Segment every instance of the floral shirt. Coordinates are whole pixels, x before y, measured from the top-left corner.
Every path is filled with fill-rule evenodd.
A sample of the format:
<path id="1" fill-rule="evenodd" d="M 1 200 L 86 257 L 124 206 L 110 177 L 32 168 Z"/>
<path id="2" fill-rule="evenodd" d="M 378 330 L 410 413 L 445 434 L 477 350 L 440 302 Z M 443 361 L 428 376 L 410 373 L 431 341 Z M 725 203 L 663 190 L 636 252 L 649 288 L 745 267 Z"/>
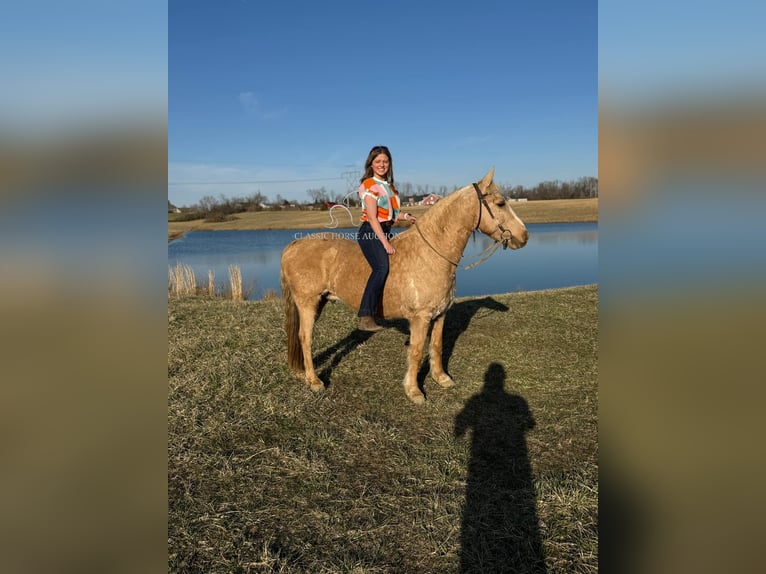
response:
<path id="1" fill-rule="evenodd" d="M 358 189 L 358 193 L 364 205 L 364 201 L 365 197 L 370 196 L 376 199 L 377 207 L 377 218 L 379 222 L 394 221 L 398 215 L 400 210 L 399 196 L 397 191 L 385 181 L 374 177 L 363 180 Z M 362 210 L 361 221 L 368 221 L 366 210 Z"/>

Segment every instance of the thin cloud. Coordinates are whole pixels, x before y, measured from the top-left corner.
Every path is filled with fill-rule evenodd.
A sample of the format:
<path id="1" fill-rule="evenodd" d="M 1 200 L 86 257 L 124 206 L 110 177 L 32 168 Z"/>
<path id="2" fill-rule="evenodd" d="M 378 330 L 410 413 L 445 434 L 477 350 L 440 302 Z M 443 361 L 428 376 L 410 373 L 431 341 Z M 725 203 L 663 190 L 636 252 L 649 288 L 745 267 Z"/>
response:
<path id="1" fill-rule="evenodd" d="M 285 115 L 287 111 L 287 107 L 272 109 L 268 109 L 263 106 L 254 92 L 251 91 L 239 92 L 238 99 L 239 103 L 246 115 L 265 120 L 271 120 Z"/>
<path id="2" fill-rule="evenodd" d="M 247 91 L 249 92 L 241 92 L 238 97 L 240 103 L 245 111 L 252 111 L 257 109 L 258 105 L 258 100 L 253 92 Z"/>

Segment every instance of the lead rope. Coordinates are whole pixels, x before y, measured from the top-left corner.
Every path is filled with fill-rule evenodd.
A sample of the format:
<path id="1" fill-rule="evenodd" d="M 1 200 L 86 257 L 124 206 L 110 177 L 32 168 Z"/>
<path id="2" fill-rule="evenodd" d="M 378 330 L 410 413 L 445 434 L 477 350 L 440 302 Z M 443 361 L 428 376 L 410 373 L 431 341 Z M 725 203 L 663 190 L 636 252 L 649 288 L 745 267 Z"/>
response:
<path id="1" fill-rule="evenodd" d="M 469 265 L 464 266 L 464 270 L 468 270 L 473 268 L 479 265 L 485 261 L 494 254 L 495 251 L 500 247 L 500 243 L 496 241 L 474 257 L 479 257 L 488 251 L 490 252 L 481 259 Z"/>

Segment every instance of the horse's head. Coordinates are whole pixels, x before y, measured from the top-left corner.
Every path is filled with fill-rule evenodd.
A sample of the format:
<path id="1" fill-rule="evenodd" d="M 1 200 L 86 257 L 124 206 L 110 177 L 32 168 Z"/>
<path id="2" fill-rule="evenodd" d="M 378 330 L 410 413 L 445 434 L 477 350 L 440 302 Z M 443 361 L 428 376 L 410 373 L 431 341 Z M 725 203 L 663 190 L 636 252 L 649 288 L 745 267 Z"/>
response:
<path id="1" fill-rule="evenodd" d="M 528 232 L 524 224 L 511 208 L 508 202 L 501 193 L 499 187 L 493 182 L 494 169 L 493 167 L 481 181 L 473 185 L 479 205 L 479 213 L 477 225 L 477 229 L 496 241 L 501 242 L 504 248 L 518 249 L 524 246 L 528 239 Z"/>

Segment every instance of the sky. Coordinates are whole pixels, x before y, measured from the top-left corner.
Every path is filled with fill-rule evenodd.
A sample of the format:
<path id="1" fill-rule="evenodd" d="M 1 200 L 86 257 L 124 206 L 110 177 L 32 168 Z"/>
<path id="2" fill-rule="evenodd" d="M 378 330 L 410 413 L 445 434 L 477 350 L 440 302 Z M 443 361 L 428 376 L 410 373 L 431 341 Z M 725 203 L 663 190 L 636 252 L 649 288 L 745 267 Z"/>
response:
<path id="1" fill-rule="evenodd" d="M 328 192 L 344 194 L 354 189 L 370 147 L 386 144 L 392 152 L 395 182 L 452 190 L 482 178 L 493 166 L 498 184 L 531 186 L 550 180 L 566 181 L 597 176 L 597 3 L 593 1 L 502 2 L 482 0 L 454 3 L 402 0 L 382 2 L 340 0 L 335 2 L 169 0 L 168 13 L 168 199 L 178 206 L 191 206 L 204 196 L 244 197 L 259 191 L 270 199 L 309 200 L 307 190 L 324 187 Z"/>

